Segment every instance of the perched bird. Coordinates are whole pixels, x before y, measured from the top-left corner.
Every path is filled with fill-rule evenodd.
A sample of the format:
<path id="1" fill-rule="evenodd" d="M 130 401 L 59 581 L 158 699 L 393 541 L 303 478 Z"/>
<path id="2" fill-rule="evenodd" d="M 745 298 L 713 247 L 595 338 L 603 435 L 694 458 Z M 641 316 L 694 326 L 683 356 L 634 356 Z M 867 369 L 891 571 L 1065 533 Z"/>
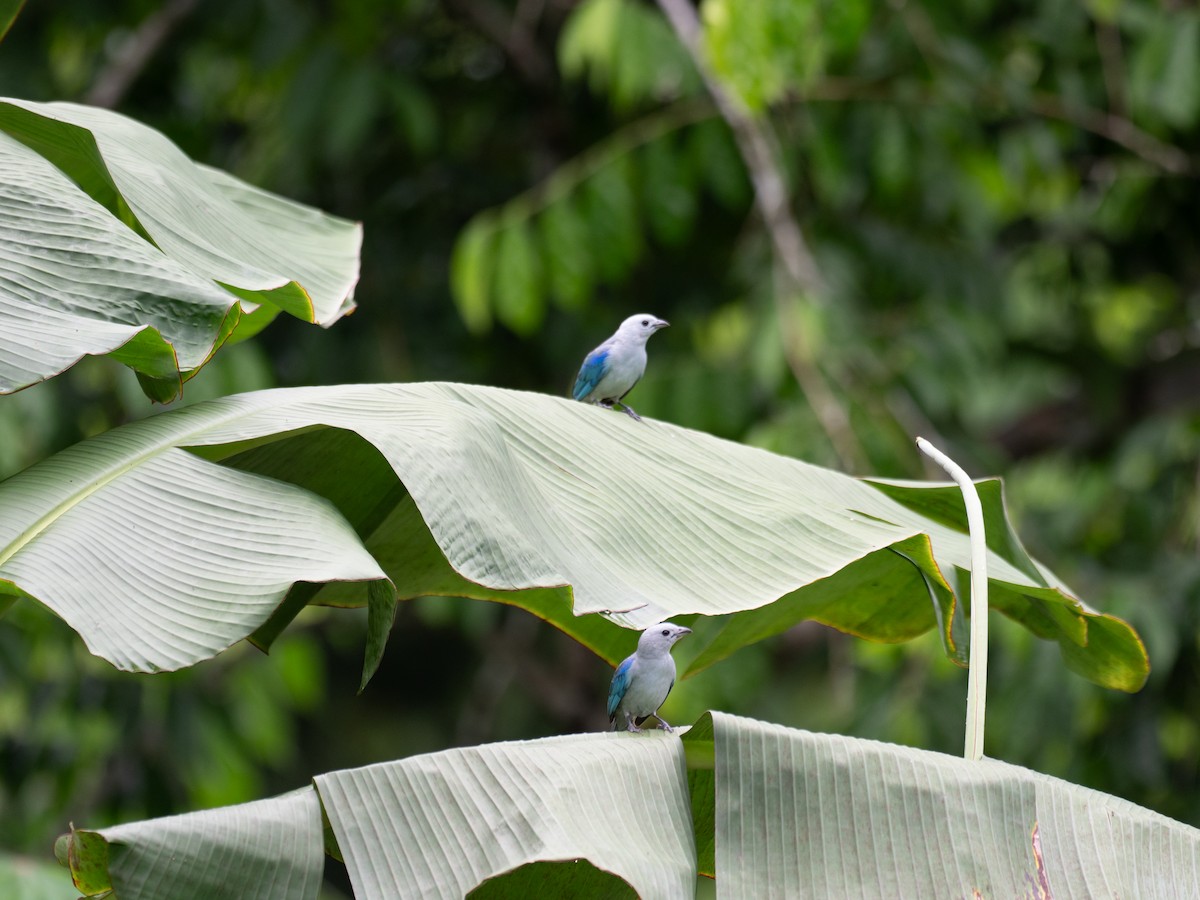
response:
<path id="1" fill-rule="evenodd" d="M 609 719 L 615 730 L 641 731 L 640 725 L 651 716 L 657 718 L 661 728 L 669 732 L 673 729 L 658 713 L 658 709 L 666 699 L 675 682 L 676 664 L 669 650 L 679 639 L 691 633 L 691 629 L 668 622 L 663 622 L 648 627 L 639 638 L 637 650 L 617 667 L 611 683 L 607 707 Z"/>
<path id="2" fill-rule="evenodd" d="M 593 402 L 608 408 L 618 405 L 634 419 L 640 421 L 640 416 L 622 400 L 643 376 L 647 362 L 646 343 L 657 330 L 667 327 L 669 323 L 650 314 L 637 314 L 624 320 L 614 334 L 588 354 L 581 367 L 572 391 L 573 400 Z"/>

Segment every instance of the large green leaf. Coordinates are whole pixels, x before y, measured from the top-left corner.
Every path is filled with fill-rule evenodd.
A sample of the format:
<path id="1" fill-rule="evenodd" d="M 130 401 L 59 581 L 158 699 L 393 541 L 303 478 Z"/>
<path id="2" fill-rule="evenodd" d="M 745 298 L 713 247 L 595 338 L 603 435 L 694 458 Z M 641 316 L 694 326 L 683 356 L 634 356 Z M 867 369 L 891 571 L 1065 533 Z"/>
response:
<path id="1" fill-rule="evenodd" d="M 461 897 L 485 880 L 530 863 L 586 859 L 598 869 L 619 876 L 644 897 L 686 897 L 695 883 L 695 860 L 681 744 L 674 740 L 625 741 L 620 735 L 584 735 L 460 749 L 316 777 L 317 786 L 358 898 Z M 579 878 L 570 866 L 541 872 L 562 887 Z M 551 883 L 543 886 L 544 896 L 566 896 Z M 496 884 L 482 895 L 503 896 Z"/>
<path id="2" fill-rule="evenodd" d="M 719 713 L 709 713 L 684 738 L 691 758 L 710 742 L 715 774 L 715 863 L 721 897 L 1103 897 L 1176 898 L 1200 896 L 1200 831 L 1122 800 L 996 760 L 969 761 L 947 755 L 854 738 L 809 733 Z"/>
<path id="3" fill-rule="evenodd" d="M 150 418 L 138 430 L 118 430 L 77 446 L 0 485 L 1 592 L 28 594 L 46 604 L 81 634 L 91 651 L 121 668 L 142 671 L 174 670 L 212 656 L 243 638 L 265 622 L 295 582 L 385 577 L 342 517 L 325 499 L 291 485 L 213 464 L 170 446 L 173 417 Z"/>
<path id="4" fill-rule="evenodd" d="M 85 883 L 117 886 L 121 898 L 140 898 L 132 873 L 154 875 L 168 900 L 212 897 L 212 883 L 194 882 L 195 872 L 219 868 L 227 874 L 224 896 L 283 897 L 277 885 L 314 871 L 323 831 L 312 799 L 319 796 L 336 841 L 327 847 L 346 861 L 357 900 L 394 897 L 625 896 L 668 898 L 692 896 L 698 873 L 715 877 L 720 897 L 1100 897 L 1185 898 L 1200 893 L 1200 831 L 1111 796 L 1001 762 L 976 761 L 865 740 L 809 733 L 719 713 L 708 713 L 681 738 L 664 734 L 592 734 L 462 748 L 316 777 L 316 786 L 272 801 L 128 825 L 95 833 L 77 832 L 62 839 L 78 880 L 83 862 L 96 862 Z M 245 825 L 261 808 L 273 830 L 253 833 Z M 280 835 L 281 803 L 292 803 L 291 828 Z"/>
<path id="5" fill-rule="evenodd" d="M 689 672 L 711 664 L 742 646 L 810 617 L 867 638 L 899 642 L 938 626 L 951 654 L 961 655 L 953 587 L 969 563 L 968 536 L 952 522 L 925 516 L 868 483 L 791 459 L 658 422 L 645 422 L 555 397 L 464 385 L 432 383 L 277 390 L 225 398 L 158 416 L 81 444 L 0 484 L 0 574 L 12 592 L 34 596 L 75 625 L 96 652 L 126 668 L 166 668 L 197 661 L 261 627 L 255 641 L 264 647 L 309 598 L 287 603 L 270 617 L 288 581 L 374 580 L 382 574 L 354 542 L 353 528 L 404 598 L 432 594 L 458 595 L 522 605 L 579 638 L 611 661 L 630 651 L 637 629 L 667 616 L 700 614 Z M 993 547 L 989 562 L 996 607 L 1060 643 L 1078 672 L 1108 686 L 1136 690 L 1147 675 L 1146 652 L 1128 624 L 1088 609 L 1011 542 Z M 316 603 L 363 605 L 364 588 L 333 585 L 316 593 Z M 305 509 L 301 487 L 322 494 L 342 515 L 315 501 Z M 87 557 L 87 582 L 63 560 Z M 387 625 L 377 603 L 376 630 Z"/>
<path id="6" fill-rule="evenodd" d="M 137 235 L 36 152 L 0 132 L 0 392 L 11 392 L 60 372 L 88 354 L 110 353 L 153 379 L 179 379 L 179 370 L 194 370 L 202 364 L 236 318 L 236 299 L 213 283 L 194 274 Z"/>
<path id="7" fill-rule="evenodd" d="M 60 372 L 84 355 L 109 353 L 138 372 L 148 393 L 156 399 L 169 400 L 230 334 L 243 312 L 281 310 L 327 326 L 352 309 L 362 231 L 359 226 L 254 188 L 222 172 L 192 162 L 162 134 L 116 113 L 68 103 L 45 104 L 0 99 L 0 275 L 0 392 L 13 391 Z"/>
<path id="8" fill-rule="evenodd" d="M 323 875 L 324 861 L 321 808 L 314 789 L 307 787 L 276 798 L 92 831 L 73 831 L 59 839 L 59 860 L 69 867 L 78 890 L 88 896 L 103 895 L 110 889 L 119 900 L 168 900 L 172 898 L 255 898 L 259 900 L 316 900 Z"/>

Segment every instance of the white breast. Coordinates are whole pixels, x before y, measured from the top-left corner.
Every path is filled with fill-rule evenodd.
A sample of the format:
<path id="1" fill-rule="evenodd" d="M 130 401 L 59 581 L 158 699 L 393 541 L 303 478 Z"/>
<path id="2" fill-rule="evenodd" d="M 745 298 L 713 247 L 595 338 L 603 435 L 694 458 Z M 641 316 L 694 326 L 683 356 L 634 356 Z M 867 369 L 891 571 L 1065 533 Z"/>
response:
<path id="1" fill-rule="evenodd" d="M 634 386 L 644 373 L 647 362 L 647 353 L 644 345 L 633 345 L 618 343 L 611 350 L 608 359 L 608 370 L 598 384 L 592 396 L 596 400 L 618 400 Z"/>
<path id="2" fill-rule="evenodd" d="M 621 704 L 622 708 L 636 717 L 646 716 L 654 713 L 665 700 L 676 677 L 676 668 L 674 658 L 667 653 L 662 655 L 649 658 L 635 658 L 631 668 L 631 683 Z"/>

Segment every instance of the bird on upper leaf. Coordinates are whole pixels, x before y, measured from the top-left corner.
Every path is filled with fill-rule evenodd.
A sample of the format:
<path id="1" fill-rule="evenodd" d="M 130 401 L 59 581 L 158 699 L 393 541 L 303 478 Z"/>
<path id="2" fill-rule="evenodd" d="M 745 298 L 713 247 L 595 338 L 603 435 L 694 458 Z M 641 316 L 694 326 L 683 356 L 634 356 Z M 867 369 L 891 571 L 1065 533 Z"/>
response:
<path id="1" fill-rule="evenodd" d="M 572 391 L 573 399 L 584 402 L 592 402 L 608 408 L 618 405 L 635 420 L 641 421 L 641 417 L 622 400 L 643 376 L 647 364 L 646 342 L 657 330 L 667 327 L 669 323 L 650 314 L 637 314 L 624 320 L 614 334 L 588 354 L 581 367 Z"/>
<path id="2" fill-rule="evenodd" d="M 645 629 L 639 639 L 637 649 L 616 668 L 610 687 L 607 709 L 610 722 L 615 730 L 643 731 L 640 727 L 644 721 L 652 716 L 660 722 L 659 727 L 669 732 L 673 729 L 657 712 L 669 694 L 676 679 L 676 666 L 670 650 L 678 640 L 691 633 L 691 629 L 668 622 L 660 622 Z"/>

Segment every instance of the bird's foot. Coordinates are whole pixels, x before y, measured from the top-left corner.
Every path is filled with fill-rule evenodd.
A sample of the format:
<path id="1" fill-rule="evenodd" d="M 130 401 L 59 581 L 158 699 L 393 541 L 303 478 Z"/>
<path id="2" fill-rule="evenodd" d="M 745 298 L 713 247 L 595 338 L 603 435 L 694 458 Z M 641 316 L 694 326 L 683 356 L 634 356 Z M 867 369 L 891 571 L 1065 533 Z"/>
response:
<path id="1" fill-rule="evenodd" d="M 627 731 L 637 733 L 641 733 L 645 730 L 631 721 L 627 723 Z"/>
<path id="2" fill-rule="evenodd" d="M 636 413 L 630 406 L 622 403 L 621 406 L 624 412 L 636 421 L 643 421 L 641 416 Z"/>
<path id="3" fill-rule="evenodd" d="M 615 401 L 611 399 L 601 399 L 603 400 L 596 401 L 597 405 L 603 408 L 612 410 Z"/>
<path id="4" fill-rule="evenodd" d="M 668 733 L 673 733 L 674 729 L 669 723 L 662 719 L 656 716 L 659 722 L 658 728 Z"/>

